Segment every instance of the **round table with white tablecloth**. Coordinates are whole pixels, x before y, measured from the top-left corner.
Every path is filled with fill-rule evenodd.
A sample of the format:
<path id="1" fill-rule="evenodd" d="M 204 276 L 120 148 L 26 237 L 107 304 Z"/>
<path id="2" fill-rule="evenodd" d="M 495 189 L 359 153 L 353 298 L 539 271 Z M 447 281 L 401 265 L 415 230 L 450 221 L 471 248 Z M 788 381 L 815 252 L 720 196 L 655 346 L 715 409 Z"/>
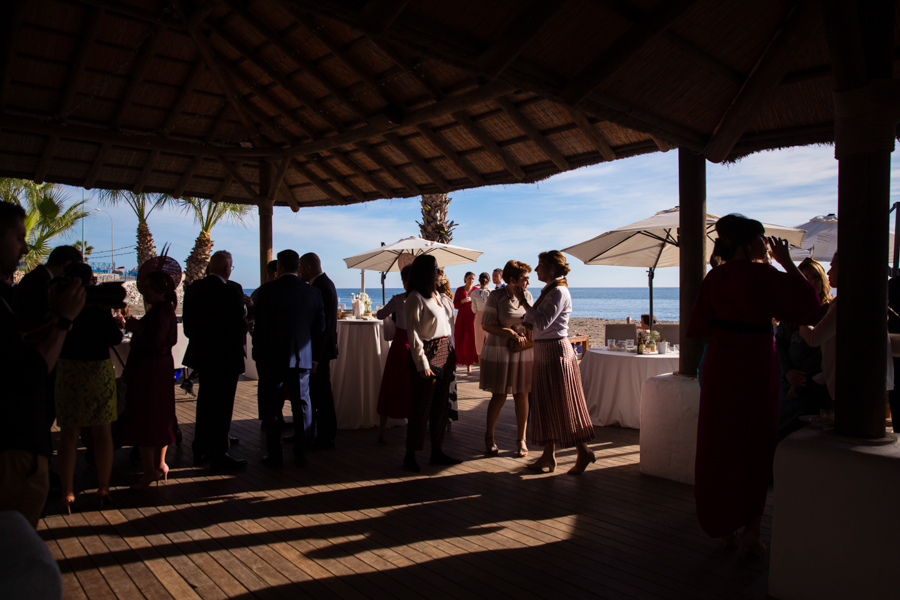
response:
<path id="1" fill-rule="evenodd" d="M 580 362 L 580 368 L 585 396 L 592 423 L 597 426 L 617 424 L 623 427 L 639 429 L 641 411 L 640 407 L 641 389 L 643 382 L 652 377 L 677 371 L 679 360 L 678 352 L 670 352 L 664 355 L 653 354 L 643 355 L 600 348 L 591 348 Z"/>
<path id="2" fill-rule="evenodd" d="M 344 319 L 337 322 L 337 328 L 339 355 L 331 364 L 331 375 L 338 429 L 353 429 L 374 427 L 379 424 L 377 405 L 382 375 L 390 346 L 383 336 L 382 320 L 356 319 Z"/>

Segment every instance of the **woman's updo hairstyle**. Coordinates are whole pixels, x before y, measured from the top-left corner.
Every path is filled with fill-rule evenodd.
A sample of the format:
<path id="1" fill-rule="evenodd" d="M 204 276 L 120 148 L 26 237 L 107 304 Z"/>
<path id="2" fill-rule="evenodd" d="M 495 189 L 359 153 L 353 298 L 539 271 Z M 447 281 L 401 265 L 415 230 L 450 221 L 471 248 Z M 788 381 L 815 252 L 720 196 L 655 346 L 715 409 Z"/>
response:
<path id="1" fill-rule="evenodd" d="M 176 286 L 171 276 L 167 273 L 163 271 L 154 271 L 146 275 L 144 285 L 163 295 L 164 300 L 168 301 L 173 307 L 177 307 L 178 302 L 176 290 Z"/>
<path id="2" fill-rule="evenodd" d="M 491 280 L 491 276 L 486 272 L 482 272 L 479 276 L 478 280 L 480 285 L 483 286 L 487 285 L 490 281 Z"/>
<path id="3" fill-rule="evenodd" d="M 729 214 L 719 219 L 716 224 L 717 237 L 712 254 L 724 261 L 731 260 L 739 249 L 749 247 L 755 239 L 765 233 L 763 225 L 758 221 L 743 216 L 739 214 Z"/>
<path id="4" fill-rule="evenodd" d="M 539 260 L 542 260 L 547 267 L 551 270 L 551 274 L 554 278 L 563 277 L 570 272 L 570 268 L 564 255 L 560 252 L 556 250 L 539 253 Z"/>
<path id="5" fill-rule="evenodd" d="M 510 260 L 505 265 L 502 273 L 502 277 L 505 282 L 511 282 L 514 278 L 517 279 L 522 277 L 530 273 L 532 269 L 530 265 L 520 261 Z"/>

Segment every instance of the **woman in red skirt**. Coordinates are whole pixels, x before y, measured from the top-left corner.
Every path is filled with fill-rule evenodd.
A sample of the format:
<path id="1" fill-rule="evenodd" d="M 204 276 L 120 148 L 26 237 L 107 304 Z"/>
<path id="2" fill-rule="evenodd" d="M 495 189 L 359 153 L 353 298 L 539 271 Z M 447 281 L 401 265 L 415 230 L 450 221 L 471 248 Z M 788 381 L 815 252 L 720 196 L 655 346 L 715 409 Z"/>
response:
<path id="1" fill-rule="evenodd" d="M 472 309 L 472 300 L 468 294 L 473 291 L 475 276 L 473 272 L 467 272 L 464 279 L 465 285 L 457 289 L 453 301 L 454 307 L 458 312 L 454 328 L 454 337 L 456 349 L 457 365 L 466 365 L 468 374 L 472 372 L 470 366 L 478 362 L 478 356 L 475 339 L 475 314 Z"/>
<path id="2" fill-rule="evenodd" d="M 575 446 L 577 450 L 576 464 L 567 472 L 573 475 L 582 473 L 596 458 L 586 443 L 594 438 L 594 430 L 586 404 L 577 359 L 568 338 L 568 322 L 573 307 L 565 276 L 570 269 L 564 256 L 558 250 L 540 253 L 536 273 L 540 281 L 546 284 L 534 306 L 530 305 L 524 286 L 515 286 L 515 294 L 520 304 L 525 307 L 524 323 L 533 325 L 534 349 L 531 387 L 533 426 L 533 443 L 544 446 L 543 455 L 528 467 L 541 472 L 545 467 L 552 473 L 556 467 L 555 449 L 557 445 L 564 448 Z"/>
<path id="3" fill-rule="evenodd" d="M 399 419 L 408 419 L 411 404 L 409 367 L 409 345 L 405 312 L 406 293 L 396 295 L 381 309 L 376 313 L 376 317 L 383 320 L 390 317 L 394 320 L 396 327 L 384 368 L 378 399 L 377 411 L 380 416 L 379 444 L 385 443 L 385 431 L 388 418 Z M 408 265 L 401 270 L 401 277 L 404 289 L 407 289 L 408 278 L 411 267 Z"/>

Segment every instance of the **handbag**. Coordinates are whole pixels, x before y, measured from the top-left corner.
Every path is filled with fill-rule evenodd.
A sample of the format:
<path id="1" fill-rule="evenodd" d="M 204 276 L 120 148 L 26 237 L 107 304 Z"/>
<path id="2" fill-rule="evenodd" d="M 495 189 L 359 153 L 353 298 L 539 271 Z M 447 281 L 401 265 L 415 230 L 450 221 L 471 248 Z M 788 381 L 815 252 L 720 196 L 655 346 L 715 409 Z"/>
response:
<path id="1" fill-rule="evenodd" d="M 117 416 L 121 416 L 125 409 L 126 401 L 127 386 L 124 375 L 126 367 L 126 363 L 122 359 L 115 347 L 111 347 L 111 349 L 122 366 L 122 375 L 116 378 L 117 404 Z"/>
<path id="2" fill-rule="evenodd" d="M 391 341 L 394 339 L 396 331 L 396 324 L 392 314 L 392 316 L 382 320 L 383 326 L 383 337 L 385 341 Z"/>
<path id="3" fill-rule="evenodd" d="M 534 347 L 533 334 L 530 329 L 525 329 L 526 341 L 524 345 L 520 345 L 517 338 L 509 338 L 507 344 L 508 349 L 512 353 L 516 353 L 525 351 Z"/>

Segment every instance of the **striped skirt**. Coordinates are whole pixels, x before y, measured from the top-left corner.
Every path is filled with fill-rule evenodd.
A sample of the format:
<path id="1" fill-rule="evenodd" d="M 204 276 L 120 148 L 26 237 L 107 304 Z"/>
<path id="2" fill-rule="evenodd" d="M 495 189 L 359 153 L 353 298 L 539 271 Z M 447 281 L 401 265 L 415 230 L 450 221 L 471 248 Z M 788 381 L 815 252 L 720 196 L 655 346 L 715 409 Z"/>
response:
<path id="1" fill-rule="evenodd" d="M 534 349 L 531 402 L 531 413 L 533 421 L 532 442 L 542 446 L 553 443 L 563 448 L 572 447 L 579 443 L 585 443 L 594 438 L 594 430 L 585 401 L 580 373 L 575 354 L 568 340 L 536 340 Z"/>

